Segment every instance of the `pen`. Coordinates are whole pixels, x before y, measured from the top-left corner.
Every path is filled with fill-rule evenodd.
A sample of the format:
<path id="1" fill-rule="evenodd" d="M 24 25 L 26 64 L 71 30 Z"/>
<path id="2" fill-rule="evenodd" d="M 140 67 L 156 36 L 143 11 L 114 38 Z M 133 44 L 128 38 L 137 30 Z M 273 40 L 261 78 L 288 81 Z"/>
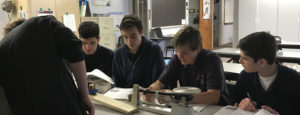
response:
<path id="1" fill-rule="evenodd" d="M 249 93 L 247 91 L 247 96 L 251 102 L 255 107 L 255 110 L 257 108 L 255 104 L 253 99 L 251 97 Z"/>

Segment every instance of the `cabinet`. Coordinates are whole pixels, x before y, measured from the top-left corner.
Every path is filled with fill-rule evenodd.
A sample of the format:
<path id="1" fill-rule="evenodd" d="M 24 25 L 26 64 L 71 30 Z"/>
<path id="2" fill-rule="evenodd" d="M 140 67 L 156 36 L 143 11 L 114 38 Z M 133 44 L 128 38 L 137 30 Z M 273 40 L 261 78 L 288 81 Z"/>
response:
<path id="1" fill-rule="evenodd" d="M 238 33 L 239 31 L 238 38 L 240 39 L 251 33 L 259 31 L 267 31 L 274 35 L 281 36 L 282 40 L 292 42 L 300 42 L 299 31 L 300 33 L 299 15 L 300 17 L 300 1 L 296 0 L 245 0 L 247 1 L 241 0 L 243 1 L 239 1 L 239 12 Z"/>
<path id="2" fill-rule="evenodd" d="M 282 40 L 286 41 L 295 42 L 300 42 L 299 39 L 299 21 L 300 1 L 296 0 L 279 0 L 278 11 L 278 35 L 281 36 Z"/>
<path id="3" fill-rule="evenodd" d="M 76 27 L 78 28 L 80 22 L 79 7 L 79 2 L 76 0 L 12 0 L 16 7 L 16 9 L 13 13 L 13 18 L 19 18 L 19 15 L 20 7 L 22 7 L 22 10 L 26 10 L 26 13 L 28 18 L 37 16 L 37 13 L 40 9 L 41 8 L 44 10 L 48 10 L 50 7 L 50 10 L 54 11 L 54 15 L 58 20 L 62 22 L 63 18 L 63 14 L 64 15 L 68 12 L 69 14 L 73 14 L 75 15 L 75 19 Z M 74 33 L 78 35 L 78 32 L 76 32 Z"/>
<path id="4" fill-rule="evenodd" d="M 240 39 L 251 33 L 259 31 L 269 31 L 271 34 L 276 35 L 277 33 L 277 4 L 278 4 L 277 0 L 241 0 L 243 1 L 239 1 L 239 12 L 238 17 L 239 15 L 238 28 L 238 33 L 239 31 L 238 38 Z"/>
<path id="5" fill-rule="evenodd" d="M 99 25 L 100 33 L 100 40 L 99 44 L 114 51 L 115 49 L 115 44 L 114 33 L 114 29 L 113 18 L 111 17 L 82 17 L 81 20 L 81 22 L 88 21 L 92 21 L 98 24 Z"/>

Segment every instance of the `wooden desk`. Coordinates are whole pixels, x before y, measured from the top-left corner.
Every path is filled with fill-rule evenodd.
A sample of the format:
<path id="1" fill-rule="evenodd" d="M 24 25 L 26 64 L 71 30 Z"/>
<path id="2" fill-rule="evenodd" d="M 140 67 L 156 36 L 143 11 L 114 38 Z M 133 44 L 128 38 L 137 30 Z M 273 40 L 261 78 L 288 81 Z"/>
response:
<path id="1" fill-rule="evenodd" d="M 240 72 L 244 69 L 242 65 L 241 64 L 233 63 L 223 63 L 223 68 L 225 73 L 231 73 L 240 74 Z"/>
<path id="2" fill-rule="evenodd" d="M 300 64 L 300 52 L 285 51 L 284 50 L 283 55 L 277 55 L 277 60 L 280 62 L 285 62 L 296 63 Z M 239 59 L 240 55 L 240 51 L 238 49 L 232 48 L 222 48 L 213 50 L 212 51 L 216 53 L 221 57 L 226 57 L 230 58 Z"/>
<path id="3" fill-rule="evenodd" d="M 119 112 L 112 109 L 99 104 L 94 104 L 95 106 L 95 115 L 124 115 L 124 114 Z M 206 106 L 203 110 L 204 111 L 199 112 L 195 112 L 195 115 L 212 115 L 218 111 L 218 110 L 222 108 L 222 106 L 214 105 L 210 105 Z M 138 110 L 138 111 L 133 114 L 136 115 L 160 115 L 157 113 L 155 113 L 143 110 Z"/>
<path id="4" fill-rule="evenodd" d="M 300 42 L 288 42 L 282 41 L 282 43 L 277 43 L 278 49 L 286 48 L 293 49 L 300 49 Z"/>
<path id="5" fill-rule="evenodd" d="M 230 80 L 236 81 L 241 71 L 244 69 L 241 64 L 235 63 L 223 63 L 223 67 L 225 75 L 226 80 L 232 81 Z"/>

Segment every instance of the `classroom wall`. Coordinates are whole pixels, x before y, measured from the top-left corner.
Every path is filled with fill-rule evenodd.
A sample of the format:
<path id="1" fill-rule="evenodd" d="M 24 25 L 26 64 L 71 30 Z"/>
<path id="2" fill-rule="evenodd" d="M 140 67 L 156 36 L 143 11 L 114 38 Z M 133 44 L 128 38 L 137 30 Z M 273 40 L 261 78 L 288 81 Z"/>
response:
<path id="1" fill-rule="evenodd" d="M 249 34 L 254 32 L 263 31 L 267 31 L 274 35 L 281 36 L 282 40 L 292 42 L 300 42 L 300 1 L 298 0 L 243 0 L 239 1 L 239 21 L 238 32 L 239 30 L 238 38 L 240 39 Z"/>
<path id="2" fill-rule="evenodd" d="M 100 16 L 108 16 L 113 17 L 114 33 L 113 31 L 114 36 L 114 40 L 116 45 L 119 38 L 121 35 L 120 31 L 118 27 L 120 25 L 121 19 L 122 19 L 124 15 L 128 14 L 132 14 L 133 12 L 133 0 L 111 0 L 111 5 L 109 6 L 100 6 L 93 4 L 93 0 L 88 0 L 91 12 L 92 17 L 94 13 L 96 14 L 100 14 Z"/>
<path id="3" fill-rule="evenodd" d="M 3 28 L 9 21 L 8 14 L 4 11 L 1 9 L 0 10 L 0 31 L 1 29 L 0 34 L 0 41 L 3 37 Z M 4 1 L 6 0 L 0 0 L 0 4 Z"/>
<path id="4" fill-rule="evenodd" d="M 221 5 L 219 11 L 223 13 L 220 13 L 219 29 L 219 45 L 225 44 L 231 42 L 233 43 L 233 47 L 237 46 L 239 40 L 251 33 L 261 31 L 267 31 L 274 35 L 281 36 L 282 40 L 286 41 L 295 42 L 300 42 L 300 1 L 294 0 L 243 0 L 237 1 L 239 0 L 234 0 L 235 7 L 234 12 L 234 20 L 233 25 L 224 25 L 224 0 L 220 0 Z"/>
<path id="5" fill-rule="evenodd" d="M 218 44 L 219 46 L 233 42 L 233 24 L 224 24 L 224 0 L 220 0 L 219 5 L 218 4 L 219 9 L 218 9 L 220 13 L 219 12 L 218 21 L 219 26 L 218 39 Z M 236 1 L 234 0 L 233 0 L 234 2 Z M 232 22 L 235 23 L 235 21 Z"/>
<path id="6" fill-rule="evenodd" d="M 106 14 L 112 12 L 124 12 L 124 14 L 131 14 L 133 12 L 132 5 L 132 0 L 111 0 L 111 6 L 96 6 L 91 3 L 93 3 L 92 1 L 94 0 L 88 0 L 89 2 L 90 7 L 92 15 L 94 13 Z"/>

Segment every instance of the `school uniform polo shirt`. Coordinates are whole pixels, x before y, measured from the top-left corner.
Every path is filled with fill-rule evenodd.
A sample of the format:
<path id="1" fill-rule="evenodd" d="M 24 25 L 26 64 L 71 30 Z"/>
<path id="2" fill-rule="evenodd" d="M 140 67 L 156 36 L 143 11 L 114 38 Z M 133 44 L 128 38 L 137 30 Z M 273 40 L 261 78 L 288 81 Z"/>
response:
<path id="1" fill-rule="evenodd" d="M 200 88 L 202 92 L 205 92 L 210 89 L 215 89 L 220 90 L 221 94 L 219 104 L 222 105 L 232 104 L 232 100 L 230 99 L 226 84 L 225 83 L 225 78 L 222 63 L 219 57 L 216 53 L 203 49 L 202 49 L 197 56 L 197 57 L 194 64 L 185 66 L 181 64 L 181 63 L 179 59 L 175 54 L 162 74 L 159 79 L 167 88 L 174 88 L 176 85 L 177 80 L 179 80 L 180 84 L 180 86 L 189 86 L 196 87 Z"/>
<path id="2" fill-rule="evenodd" d="M 266 105 L 269 106 L 277 111 L 282 115 L 299 115 L 300 113 L 299 109 L 300 99 L 300 74 L 296 71 L 292 69 L 285 66 L 279 65 L 278 64 L 278 69 L 276 78 L 266 91 L 264 90 L 259 81 L 259 76 L 257 72 L 251 73 L 247 73 L 247 72 L 243 70 L 240 74 L 240 75 L 236 84 L 236 88 L 235 93 L 233 96 L 235 100 L 236 103 L 240 103 L 241 100 L 247 97 L 247 92 L 249 93 L 251 97 L 257 104 L 257 109 L 261 108 L 262 105 Z"/>
<path id="3" fill-rule="evenodd" d="M 128 88 L 132 88 L 134 84 L 138 84 L 143 87 L 148 87 L 154 82 L 158 79 L 159 75 L 161 74 L 165 67 L 165 64 L 163 54 L 161 49 L 159 45 L 156 43 L 143 37 L 142 38 L 142 43 L 136 54 L 131 54 L 130 50 L 126 44 L 116 50 L 113 61 L 113 76 L 117 87 Z"/>

